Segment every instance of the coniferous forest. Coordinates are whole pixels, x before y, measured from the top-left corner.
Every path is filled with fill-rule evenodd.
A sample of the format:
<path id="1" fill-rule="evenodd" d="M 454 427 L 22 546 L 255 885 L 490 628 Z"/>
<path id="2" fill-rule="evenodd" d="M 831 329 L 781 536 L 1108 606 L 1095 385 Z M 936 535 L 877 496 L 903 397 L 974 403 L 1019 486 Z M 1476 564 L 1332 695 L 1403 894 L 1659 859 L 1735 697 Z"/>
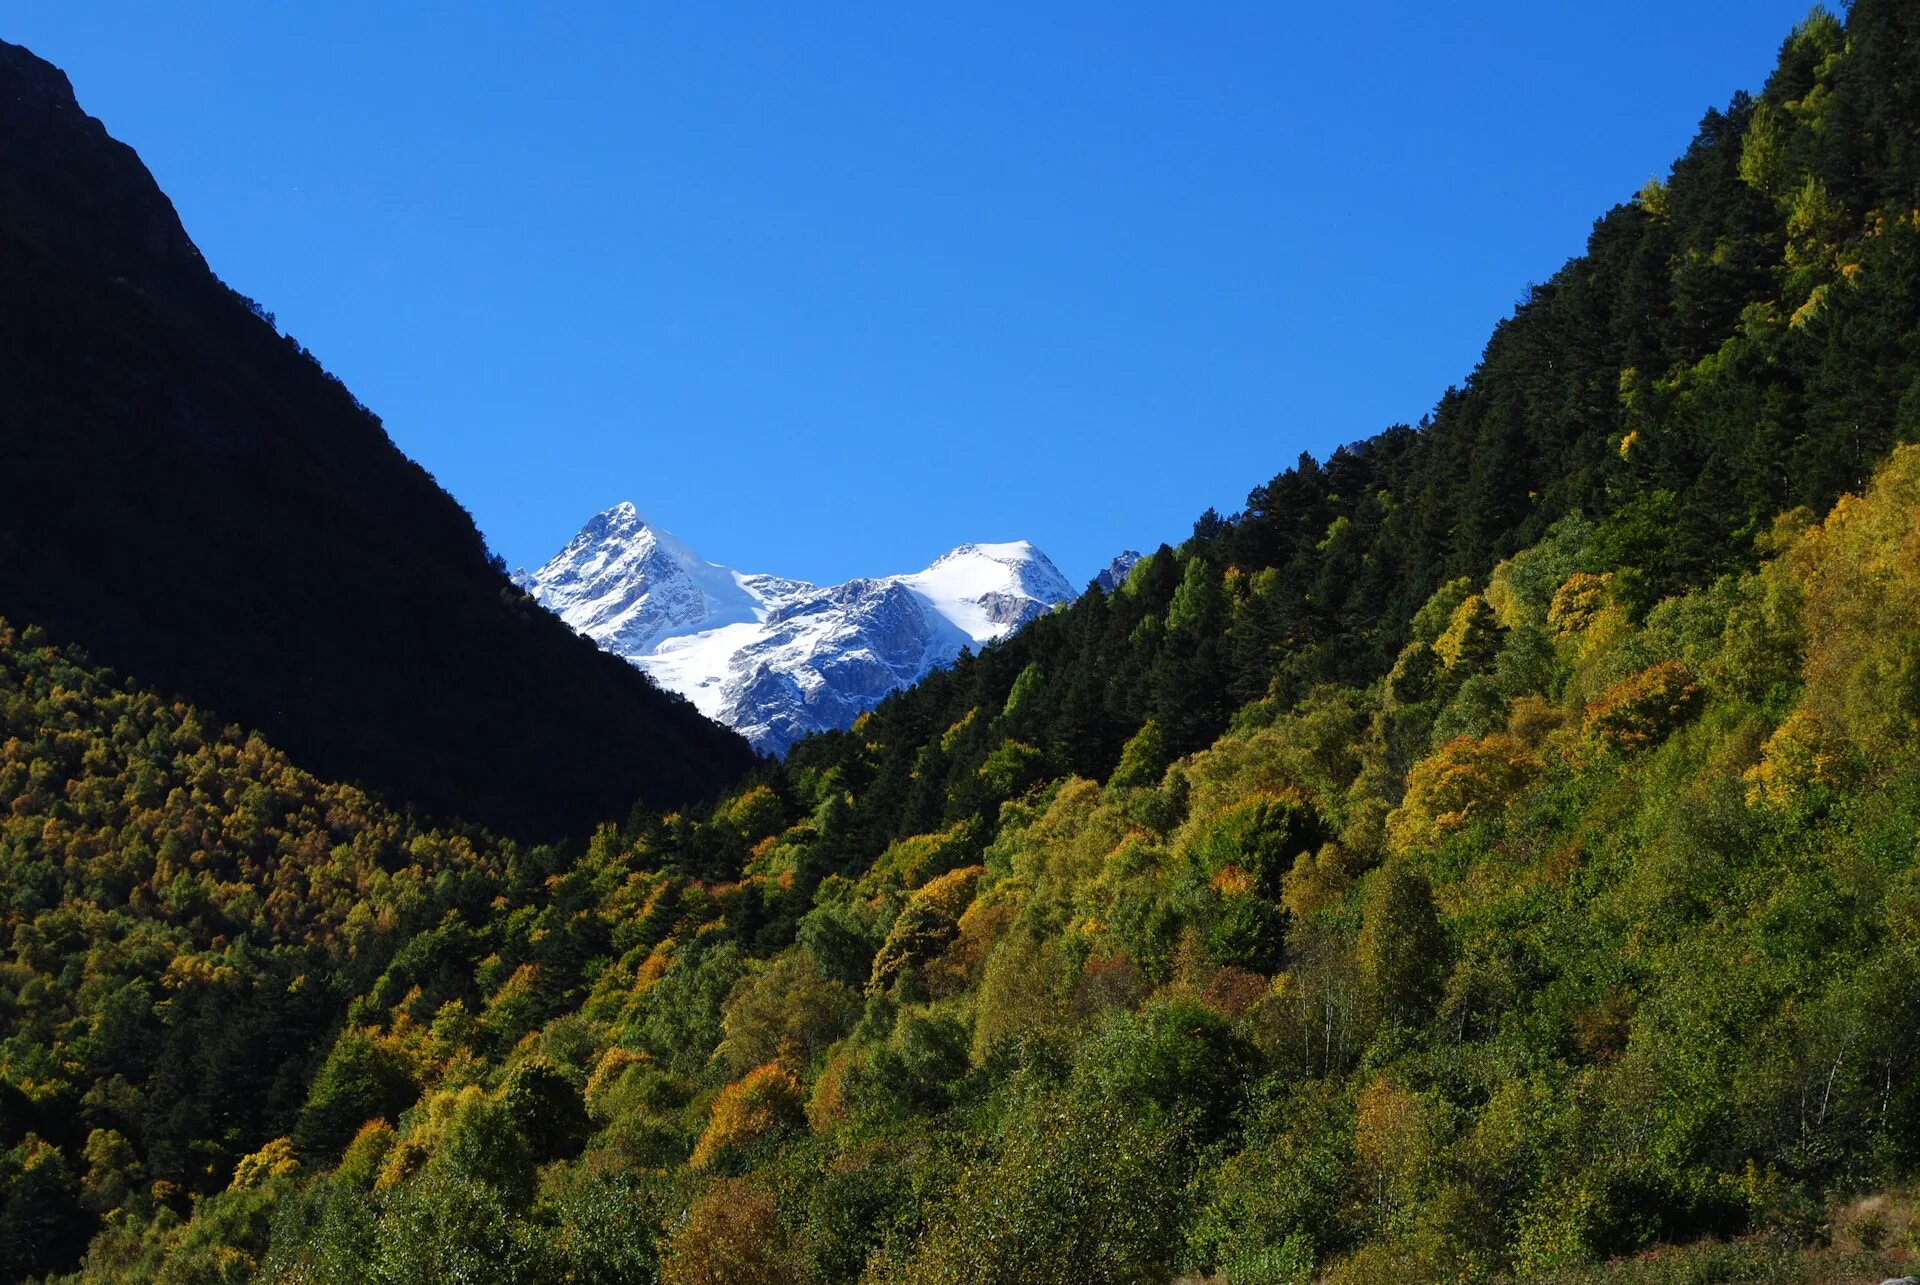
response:
<path id="1" fill-rule="evenodd" d="M 712 770 L 626 812 L 595 797 L 470 816 L 448 805 L 463 788 L 350 765 L 349 748 L 285 715 L 285 747 L 213 665 L 148 674 L 77 613 L 42 621 L 23 592 L 0 597 L 0 1278 L 80 1282 L 1212 1282 L 1880 1280 L 1920 1265 L 1920 280 L 1920 7 L 1859 0 L 1792 30 L 1764 87 L 1711 112 L 1671 171 L 1598 219 L 1585 252 L 1531 292 L 1427 419 L 1292 465 L 1128 574 L 886 701 L 854 725 L 754 767 L 716 731 Z M 609 683 L 593 654 L 544 641 L 563 683 Z M 63 251 L 48 239 L 18 252 L 37 272 Z M 496 572 L 495 607 L 529 611 Z"/>

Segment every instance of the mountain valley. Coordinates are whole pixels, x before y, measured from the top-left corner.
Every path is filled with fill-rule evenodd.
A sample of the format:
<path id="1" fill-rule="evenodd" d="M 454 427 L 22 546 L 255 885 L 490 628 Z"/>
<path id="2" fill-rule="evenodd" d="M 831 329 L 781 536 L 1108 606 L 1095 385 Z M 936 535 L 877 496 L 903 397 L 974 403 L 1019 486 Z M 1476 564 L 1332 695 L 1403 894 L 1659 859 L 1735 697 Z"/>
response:
<path id="1" fill-rule="evenodd" d="M 1582 252 L 1526 293 L 1427 416 L 1324 451 L 1247 459 L 1245 506 L 1113 560 L 1080 593 L 1028 542 L 963 544 L 917 571 L 821 585 L 714 564 L 622 502 L 596 515 L 544 566 L 510 575 L 464 511 L 306 351 L 210 272 L 140 160 L 80 110 L 61 71 L 0 42 L 0 754 L 0 1280 L 63 1285 L 1365 1285 L 1397 1280 L 1559 1285 L 1837 1285 L 1920 1273 L 1920 499 L 1920 5 L 1859 0 L 1793 25 L 1763 86 L 1710 110 L 1672 167 L 1598 214 Z M 1153 460 L 1092 443 L 1088 465 L 1156 480 Z M 1167 430 L 1163 451 L 1216 449 L 1204 425 Z"/>

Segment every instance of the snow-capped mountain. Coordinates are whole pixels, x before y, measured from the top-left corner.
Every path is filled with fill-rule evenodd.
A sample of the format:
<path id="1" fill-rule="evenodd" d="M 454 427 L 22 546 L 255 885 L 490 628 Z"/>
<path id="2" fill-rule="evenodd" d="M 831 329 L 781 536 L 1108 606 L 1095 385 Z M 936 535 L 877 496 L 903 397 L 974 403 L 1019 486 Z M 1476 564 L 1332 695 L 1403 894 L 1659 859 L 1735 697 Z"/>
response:
<path id="1" fill-rule="evenodd" d="M 646 522 L 632 504 L 622 503 L 594 517 L 553 559 L 533 573 L 517 572 L 514 580 L 581 633 L 646 670 L 659 684 L 687 696 L 704 713 L 737 729 L 763 751 L 780 753 L 809 732 L 845 727 L 888 694 L 957 658 L 963 648 L 991 642 L 1075 595 L 1046 556 L 1027 542 L 961 545 L 918 573 L 856 580 L 825 587 L 769 575 L 744 574 L 702 559 L 672 535 Z"/>

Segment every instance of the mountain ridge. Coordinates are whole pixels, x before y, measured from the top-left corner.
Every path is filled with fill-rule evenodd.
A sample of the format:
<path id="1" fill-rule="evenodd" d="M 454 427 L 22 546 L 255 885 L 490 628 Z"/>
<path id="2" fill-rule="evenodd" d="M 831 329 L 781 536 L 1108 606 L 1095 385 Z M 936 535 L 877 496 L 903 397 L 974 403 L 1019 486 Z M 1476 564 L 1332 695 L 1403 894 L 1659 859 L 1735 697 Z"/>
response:
<path id="1" fill-rule="evenodd" d="M 1795 28 L 1763 95 L 1712 113 L 1671 176 L 1597 222 L 1587 253 L 1530 294 L 1430 419 L 1300 463 L 1127 570 L 1126 578 L 885 699 L 851 732 L 813 736 L 712 806 L 635 816 L 581 844 L 538 850 L 420 829 L 289 767 L 278 754 L 0 625 L 0 779 L 11 784 L 0 885 L 14 948 L 0 984 L 11 1022 L 0 1072 L 0 1275 L 136 1285 L 159 1279 L 912 1282 L 1878 1280 L 1912 1271 L 1920 1158 L 1920 851 L 1920 444 L 1920 286 L 1920 6 L 1866 0 Z"/>
<path id="2" fill-rule="evenodd" d="M 101 662 L 269 736 L 308 766 L 405 804 L 473 819 L 528 837 L 557 837 L 625 816 L 637 800 L 663 806 L 700 799 L 736 779 L 753 761 L 745 744 L 554 625 L 507 582 L 466 511 L 391 441 L 380 422 L 302 346 L 214 276 L 144 163 L 79 106 L 66 75 L 20 46 L 0 42 L 0 275 L 10 298 L 0 322 L 0 431 L 10 453 L 0 491 L 0 613 L 85 648 Z"/>
<path id="3" fill-rule="evenodd" d="M 992 642 L 1076 595 L 1048 558 L 1028 541 L 961 544 L 915 573 L 854 579 L 828 586 L 761 573 L 744 573 L 703 559 L 672 534 L 646 521 L 634 504 L 624 500 L 592 517 L 562 550 L 536 571 L 516 570 L 513 580 L 577 631 L 639 667 L 663 687 L 687 697 L 707 716 L 738 730 L 759 749 L 778 754 L 809 733 L 844 728 L 879 700 L 959 657 L 967 649 Z"/>

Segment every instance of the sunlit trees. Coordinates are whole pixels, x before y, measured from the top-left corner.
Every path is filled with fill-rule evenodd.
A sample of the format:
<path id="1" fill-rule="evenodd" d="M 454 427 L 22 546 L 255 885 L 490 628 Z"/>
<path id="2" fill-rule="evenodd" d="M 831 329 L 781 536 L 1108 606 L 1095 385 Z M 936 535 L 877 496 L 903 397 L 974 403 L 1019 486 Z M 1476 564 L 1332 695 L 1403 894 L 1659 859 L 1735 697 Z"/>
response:
<path id="1" fill-rule="evenodd" d="M 745 1180 L 721 1178 L 693 1204 L 669 1237 L 660 1266 L 661 1285 L 789 1285 L 795 1278 L 795 1265 L 788 1255 L 774 1197 L 761 1185 Z"/>
<path id="2" fill-rule="evenodd" d="M 888 1269 L 887 1277 L 919 1285 L 991 1285 L 1018 1282 L 1079 1282 L 1118 1285 L 1163 1273 L 1170 1256 L 1169 1236 L 1177 1208 L 1167 1187 L 1174 1173 L 1169 1132 L 1110 1103 L 1073 1096 L 1033 1103 L 1009 1121 L 995 1156 L 963 1173 L 948 1209 L 906 1261 Z"/>
<path id="3" fill-rule="evenodd" d="M 1397 849 L 1405 852 L 1432 843 L 1483 818 L 1497 814 L 1511 803 L 1515 795 L 1533 781 L 1540 769 L 1539 760 L 1525 742 L 1504 732 L 1480 738 L 1456 737 L 1417 763 L 1408 775 L 1404 799 L 1388 818 L 1388 831 Z"/>
<path id="4" fill-rule="evenodd" d="M 315 1078 L 293 1140 L 298 1151 L 317 1156 L 338 1153 L 367 1121 L 377 1118 L 392 1118 L 412 1104 L 419 1091 L 413 1068 L 398 1051 L 361 1031 L 343 1031 Z"/>
<path id="5" fill-rule="evenodd" d="M 846 1032 L 860 1012 L 860 997 L 850 988 L 822 974 L 812 953 L 803 948 L 781 955 L 764 969 L 742 980 L 729 998 L 722 1021 L 724 1034 L 718 1051 L 737 1075 L 770 1062 L 785 1052 L 797 1057 L 803 1065 Z"/>
<path id="6" fill-rule="evenodd" d="M 1386 1021 L 1417 1023 L 1429 1018 L 1437 1001 L 1449 966 L 1450 947 L 1434 905 L 1431 887 L 1425 876 L 1400 859 L 1388 861 L 1369 878 L 1365 892 L 1362 923 L 1357 949 L 1360 975 L 1375 1011 Z"/>
<path id="7" fill-rule="evenodd" d="M 909 898 L 876 954 L 867 988 L 869 995 L 884 992 L 904 971 L 923 965 L 941 953 L 957 934 L 959 921 L 970 900 L 983 872 L 981 867 L 970 866 L 941 875 L 914 892 Z"/>
<path id="8" fill-rule="evenodd" d="M 1794 38 L 1761 106 L 1713 114 L 1674 174 L 1597 224 L 1588 254 L 1530 297 L 1431 421 L 1293 467 L 1130 577 L 925 680 L 705 807 L 603 827 L 582 845 L 523 848 L 456 825 L 438 830 L 303 775 L 269 746 L 0 625 L 0 1004 L 1 1250 L 12 1272 L 66 1270 L 95 1235 L 81 1279 L 504 1280 L 1381 1280 L 1660 1271 L 1670 1258 L 1596 1266 L 1659 1239 L 1755 1232 L 1782 1246 L 1820 1220 L 1829 1193 L 1908 1183 L 1920 1169 L 1920 1077 L 1904 1052 L 1919 1019 L 1920 447 L 1901 450 L 1863 490 L 1876 451 L 1913 430 L 1920 231 L 1907 200 L 1871 210 L 1888 111 L 1839 67 L 1904 68 L 1913 23 L 1865 0 L 1861 30 Z"/>
<path id="9" fill-rule="evenodd" d="M 1843 497 L 1823 524 L 1807 532 L 1787 558 L 1804 589 L 1803 617 L 1807 636 L 1805 670 L 1808 709 L 1881 761 L 1900 746 L 1910 744 L 1920 724 L 1920 632 L 1892 625 L 1920 617 L 1920 528 L 1913 516 L 1920 503 L 1920 446 L 1898 449 L 1863 497 Z"/>
<path id="10" fill-rule="evenodd" d="M 1610 687 L 1587 706 L 1581 729 L 1588 744 L 1599 751 L 1628 754 L 1643 750 L 1663 739 L 1698 710 L 1705 695 L 1690 670 L 1677 661 L 1663 661 Z"/>
<path id="11" fill-rule="evenodd" d="M 713 1103 L 710 1118 L 688 1161 L 693 1168 L 706 1167 L 730 1149 L 746 1146 L 770 1135 L 778 1129 L 798 1127 L 805 1121 L 800 1086 L 791 1071 L 776 1062 L 755 1069 L 720 1091 Z"/>

